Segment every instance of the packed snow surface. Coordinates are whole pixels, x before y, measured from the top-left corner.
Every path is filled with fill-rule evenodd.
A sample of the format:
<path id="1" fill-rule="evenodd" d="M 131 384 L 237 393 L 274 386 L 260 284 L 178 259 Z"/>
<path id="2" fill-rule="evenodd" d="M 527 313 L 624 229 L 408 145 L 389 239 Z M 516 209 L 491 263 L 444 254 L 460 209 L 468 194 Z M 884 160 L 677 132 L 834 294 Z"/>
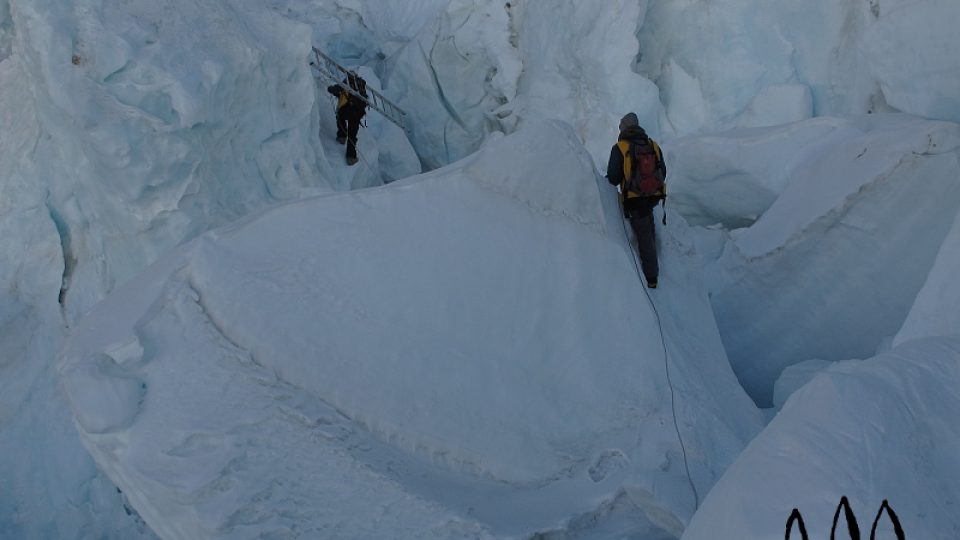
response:
<path id="1" fill-rule="evenodd" d="M 706 296 L 682 251 L 684 227 L 664 239 L 665 290 L 649 303 L 638 279 L 610 187 L 594 173 L 589 158 L 568 126 L 546 122 L 490 144 L 474 156 L 451 167 L 375 190 L 311 199 L 278 207 L 205 235 L 166 258 L 97 307 L 67 345 L 62 373 L 86 446 L 154 530 L 163 537 L 249 537 L 285 533 L 368 539 L 388 530 L 400 537 L 513 536 L 566 527 L 572 517 L 593 513 L 604 522 L 603 505 L 626 504 L 648 520 L 644 530 L 663 538 L 678 536 L 699 500 L 760 425 L 760 416 L 736 382 L 723 355 Z M 660 307 L 665 343 L 653 306 Z M 686 309 L 681 321 L 673 305 Z"/>
<path id="2" fill-rule="evenodd" d="M 960 332 L 960 284 L 956 277 L 960 274 L 960 213 L 956 219 L 942 246 L 922 288 L 918 294 L 904 323 L 894 339 L 894 344 L 898 344 L 914 338 L 955 334 Z"/>

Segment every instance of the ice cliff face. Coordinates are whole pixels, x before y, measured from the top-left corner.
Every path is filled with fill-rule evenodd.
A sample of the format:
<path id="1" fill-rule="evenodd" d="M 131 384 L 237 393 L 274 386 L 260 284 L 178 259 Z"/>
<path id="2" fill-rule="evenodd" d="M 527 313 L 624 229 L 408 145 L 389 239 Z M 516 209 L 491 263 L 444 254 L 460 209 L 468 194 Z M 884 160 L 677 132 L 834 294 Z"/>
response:
<path id="1" fill-rule="evenodd" d="M 253 3 L 180 5 L 176 2 L 5 2 L 0 3 L 0 114 L 4 127 L 0 139 L 1 188 L 0 245 L 0 349 L 3 353 L 0 425 L 0 447 L 5 458 L 0 466 L 0 535 L 12 537 L 67 537 L 74 534 L 133 535 L 135 524 L 126 517 L 113 487 L 98 474 L 73 439 L 52 366 L 65 329 L 108 292 L 172 246 L 216 224 L 227 222 L 271 201 L 298 195 L 300 188 L 323 185 L 324 156 L 316 144 L 313 83 L 304 65 L 311 31 Z"/>
<path id="2" fill-rule="evenodd" d="M 36 111 L 37 139 L 23 158 L 31 168 L 23 173 L 44 195 L 60 236 L 65 260 L 63 304 L 69 319 L 86 310 L 117 282 L 124 280 L 168 247 L 214 224 L 230 220 L 268 201 L 295 195 L 298 187 L 320 183 L 315 173 L 318 156 L 309 136 L 314 99 L 313 82 L 302 66 L 309 43 L 309 30 L 268 11 L 248 5 L 107 2 L 90 5 L 68 5 L 57 2 L 23 2 L 10 5 L 18 84 L 30 90 L 26 106 Z"/>
<path id="3" fill-rule="evenodd" d="M 386 63 L 392 73 L 417 75 L 397 82 L 393 89 L 407 108 L 416 112 L 425 127 L 414 143 L 430 163 L 444 163 L 470 153 L 490 130 L 510 130 L 525 119 L 560 117 L 574 125 L 596 161 L 601 160 L 621 114 L 634 109 L 653 136 L 673 136 L 728 128 L 772 125 L 819 116 L 899 111 L 925 117 L 955 121 L 960 119 L 960 101 L 950 89 L 960 87 L 960 69 L 948 51 L 958 47 L 953 25 L 960 16 L 960 8 L 947 0 L 919 4 L 881 0 L 840 3 L 824 0 L 799 4 L 780 0 L 759 5 L 741 0 L 656 2 L 497 2 L 464 0 L 453 2 Z"/>

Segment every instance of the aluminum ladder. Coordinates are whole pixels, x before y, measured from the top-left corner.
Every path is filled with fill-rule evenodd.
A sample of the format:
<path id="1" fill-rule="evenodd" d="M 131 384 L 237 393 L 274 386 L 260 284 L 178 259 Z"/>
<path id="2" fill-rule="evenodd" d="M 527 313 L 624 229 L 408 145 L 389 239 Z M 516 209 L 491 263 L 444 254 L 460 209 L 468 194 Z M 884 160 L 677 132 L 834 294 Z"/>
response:
<path id="1" fill-rule="evenodd" d="M 366 90 L 369 95 L 365 97 L 343 82 L 349 75 L 358 76 L 356 73 L 344 67 L 315 47 L 312 48 L 314 58 L 309 64 L 315 68 L 316 79 L 332 84 L 336 84 L 353 96 L 361 100 L 368 106 L 381 114 L 406 132 L 410 129 L 407 119 L 407 113 L 386 98 L 380 93 L 368 86 Z"/>

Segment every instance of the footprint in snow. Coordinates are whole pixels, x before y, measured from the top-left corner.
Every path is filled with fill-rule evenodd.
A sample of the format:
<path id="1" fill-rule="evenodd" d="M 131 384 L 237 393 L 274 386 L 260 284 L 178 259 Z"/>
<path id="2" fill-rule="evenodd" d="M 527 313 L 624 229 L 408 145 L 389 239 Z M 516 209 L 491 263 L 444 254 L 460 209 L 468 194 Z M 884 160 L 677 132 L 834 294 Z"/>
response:
<path id="1" fill-rule="evenodd" d="M 608 449 L 601 453 L 593 465 L 588 470 L 588 474 L 592 481 L 598 483 L 602 481 L 613 471 L 626 469 L 628 461 L 626 456 L 620 449 Z"/>

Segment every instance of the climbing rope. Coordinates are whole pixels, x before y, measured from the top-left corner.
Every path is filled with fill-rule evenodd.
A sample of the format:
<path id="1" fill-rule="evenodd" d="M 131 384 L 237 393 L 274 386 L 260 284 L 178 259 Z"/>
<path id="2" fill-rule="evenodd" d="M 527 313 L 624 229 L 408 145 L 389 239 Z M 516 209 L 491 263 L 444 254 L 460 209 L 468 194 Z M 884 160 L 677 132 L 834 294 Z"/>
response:
<path id="1" fill-rule="evenodd" d="M 672 380 L 670 371 L 668 350 L 665 340 L 661 317 L 657 308 L 648 290 L 644 287 L 644 292 L 650 305 L 654 312 L 657 321 L 663 353 L 666 376 L 671 398 L 671 409 L 674 428 L 681 448 L 686 476 L 695 498 L 695 509 L 699 508 L 700 501 L 698 491 L 692 479 L 689 466 L 686 448 L 679 428 L 676 410 L 676 394 Z M 638 253 L 634 251 L 630 241 L 630 237 L 626 225 L 626 220 L 621 219 L 624 232 L 638 278 L 643 286 L 644 280 L 640 266 Z"/>
<path id="2" fill-rule="evenodd" d="M 358 145 L 355 145 L 355 149 L 359 158 L 370 171 L 375 175 L 380 178 L 381 182 L 383 182 L 382 174 L 378 170 L 373 168 L 364 156 L 362 152 L 359 150 Z"/>

